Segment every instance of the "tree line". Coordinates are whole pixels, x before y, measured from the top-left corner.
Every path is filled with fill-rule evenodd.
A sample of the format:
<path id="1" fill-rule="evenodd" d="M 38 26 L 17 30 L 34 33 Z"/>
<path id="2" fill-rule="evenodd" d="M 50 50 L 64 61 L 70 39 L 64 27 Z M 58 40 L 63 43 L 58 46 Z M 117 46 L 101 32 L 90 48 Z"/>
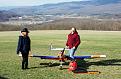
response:
<path id="1" fill-rule="evenodd" d="M 14 25 L 0 24 L 0 31 L 15 31 L 20 30 L 24 27 L 26 27 L 30 29 L 31 30 L 68 30 L 72 27 L 75 27 L 79 30 L 93 30 L 108 31 L 121 31 L 121 20 L 115 20 L 111 19 L 113 20 L 109 19 L 110 20 L 102 19 L 85 19 L 69 18 L 65 18 L 67 19 L 56 20 L 52 22 L 45 23 L 39 24 L 35 24 L 20 26 L 22 25 Z"/>

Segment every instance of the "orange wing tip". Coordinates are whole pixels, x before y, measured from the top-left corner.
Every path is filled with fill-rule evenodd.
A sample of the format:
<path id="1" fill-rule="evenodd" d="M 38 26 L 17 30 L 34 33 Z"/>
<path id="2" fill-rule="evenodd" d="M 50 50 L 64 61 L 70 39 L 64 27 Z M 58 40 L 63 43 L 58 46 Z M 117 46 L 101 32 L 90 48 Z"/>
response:
<path id="1" fill-rule="evenodd" d="M 91 58 L 106 58 L 106 55 L 92 55 Z"/>
<path id="2" fill-rule="evenodd" d="M 80 72 L 73 72 L 76 74 L 100 74 L 102 72 L 96 71 L 89 71 L 83 72 L 84 71 Z"/>

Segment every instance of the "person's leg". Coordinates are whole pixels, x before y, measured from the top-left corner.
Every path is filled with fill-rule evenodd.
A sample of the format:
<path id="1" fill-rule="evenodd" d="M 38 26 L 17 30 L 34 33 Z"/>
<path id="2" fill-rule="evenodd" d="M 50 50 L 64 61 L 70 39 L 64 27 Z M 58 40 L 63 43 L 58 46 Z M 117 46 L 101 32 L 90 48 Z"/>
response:
<path id="1" fill-rule="evenodd" d="M 28 54 L 26 54 L 25 59 L 25 69 L 29 68 L 28 67 Z"/>
<path id="2" fill-rule="evenodd" d="M 68 56 L 70 56 L 71 50 L 70 48 L 67 55 Z"/>
<path id="3" fill-rule="evenodd" d="M 28 58 L 26 58 L 25 69 L 29 68 L 28 67 Z"/>
<path id="4" fill-rule="evenodd" d="M 70 53 L 69 51 L 71 59 L 73 60 L 74 59 L 73 54 L 74 56 L 74 49 L 72 49 L 74 48 L 70 49 Z"/>
<path id="5" fill-rule="evenodd" d="M 25 56 L 26 55 L 22 54 L 22 69 L 26 68 L 25 67 L 24 64 L 25 66 Z"/>
<path id="6" fill-rule="evenodd" d="M 23 57 L 22 64 L 22 69 L 24 69 L 24 59 Z"/>
<path id="7" fill-rule="evenodd" d="M 74 60 L 74 54 L 77 48 L 73 49 L 73 48 L 69 50 L 71 51 L 69 51 L 71 59 Z"/>

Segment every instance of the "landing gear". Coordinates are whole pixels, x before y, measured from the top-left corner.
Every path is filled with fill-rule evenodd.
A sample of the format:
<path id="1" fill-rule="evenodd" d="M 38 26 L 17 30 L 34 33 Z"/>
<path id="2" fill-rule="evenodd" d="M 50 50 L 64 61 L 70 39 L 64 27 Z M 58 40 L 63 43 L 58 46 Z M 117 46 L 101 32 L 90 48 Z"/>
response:
<path id="1" fill-rule="evenodd" d="M 61 64 L 59 67 L 60 70 L 63 70 L 63 68 Z"/>
<path id="2" fill-rule="evenodd" d="M 61 59 L 60 62 L 59 69 L 62 70 L 63 69 L 62 65 L 63 63 Z"/>
<path id="3" fill-rule="evenodd" d="M 50 67 L 54 64 L 52 62 L 49 62 L 48 66 Z"/>

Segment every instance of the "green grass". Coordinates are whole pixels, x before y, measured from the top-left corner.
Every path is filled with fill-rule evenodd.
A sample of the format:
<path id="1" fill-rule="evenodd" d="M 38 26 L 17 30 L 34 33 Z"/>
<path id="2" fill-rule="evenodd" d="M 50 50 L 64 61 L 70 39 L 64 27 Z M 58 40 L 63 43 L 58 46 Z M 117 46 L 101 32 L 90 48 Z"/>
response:
<path id="1" fill-rule="evenodd" d="M 78 49 L 75 55 L 84 55 L 99 54 L 103 54 L 107 55 L 107 58 L 99 59 L 86 59 L 86 65 L 82 66 L 83 67 L 87 69 L 89 71 L 99 71 L 102 73 L 100 74 L 75 74 L 71 72 L 67 72 L 69 71 L 65 68 L 68 68 L 68 65 L 64 65 L 64 69 L 60 71 L 58 66 L 47 67 L 49 66 L 43 65 L 39 65 L 43 63 L 44 64 L 48 63 L 52 60 L 43 60 L 36 58 L 30 58 L 29 61 L 29 65 L 30 69 L 26 70 L 25 71 L 21 70 L 21 58 L 17 56 L 16 52 L 16 48 L 19 34 L 20 33 L 15 31 L 13 32 L 0 32 L 0 78 L 2 77 L 10 79 L 109 79 L 121 79 L 121 36 L 121 32 L 117 31 L 118 32 L 112 31 L 79 31 L 79 34 L 81 38 L 81 44 Z M 58 51 L 50 51 L 49 48 L 50 43 L 53 43 L 54 47 L 64 47 L 65 45 L 66 40 L 66 36 L 69 32 L 70 31 L 57 30 L 53 31 L 47 30 L 45 31 L 30 31 L 30 36 L 32 44 L 32 51 L 34 54 L 41 55 L 51 55 L 56 56 Z M 56 63 L 58 63 L 57 60 Z"/>

